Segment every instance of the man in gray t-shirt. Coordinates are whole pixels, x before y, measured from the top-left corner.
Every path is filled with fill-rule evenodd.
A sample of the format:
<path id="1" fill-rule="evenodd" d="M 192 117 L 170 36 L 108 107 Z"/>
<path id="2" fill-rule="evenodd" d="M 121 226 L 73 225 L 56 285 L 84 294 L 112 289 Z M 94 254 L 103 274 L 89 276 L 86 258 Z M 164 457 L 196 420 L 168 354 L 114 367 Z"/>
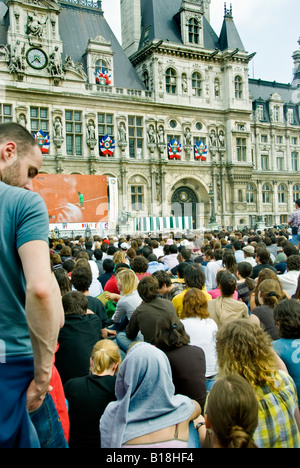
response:
<path id="1" fill-rule="evenodd" d="M 0 391 L 1 399 L 0 422 L 0 447 L 35 447 L 39 444 L 27 414 L 40 408 L 48 392 L 52 371 L 53 361 L 59 330 L 63 323 L 63 310 L 58 286 L 50 266 L 48 237 L 49 227 L 48 213 L 44 202 L 38 194 L 32 192 L 32 180 L 38 173 L 42 164 L 42 154 L 36 142 L 26 129 L 16 123 L 0 124 L 0 304 Z"/>

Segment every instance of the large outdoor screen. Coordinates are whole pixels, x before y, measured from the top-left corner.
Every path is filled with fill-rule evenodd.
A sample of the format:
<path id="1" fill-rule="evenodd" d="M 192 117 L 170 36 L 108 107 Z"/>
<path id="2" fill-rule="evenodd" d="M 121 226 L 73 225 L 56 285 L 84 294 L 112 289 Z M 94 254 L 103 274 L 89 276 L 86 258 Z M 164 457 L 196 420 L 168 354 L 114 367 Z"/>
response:
<path id="1" fill-rule="evenodd" d="M 41 195 L 45 202 L 48 210 L 50 224 L 55 223 L 95 223 L 108 221 L 108 207 L 107 180 L 107 176 L 85 175 L 42 174 L 39 174 L 34 180 L 33 185 L 33 189 Z"/>

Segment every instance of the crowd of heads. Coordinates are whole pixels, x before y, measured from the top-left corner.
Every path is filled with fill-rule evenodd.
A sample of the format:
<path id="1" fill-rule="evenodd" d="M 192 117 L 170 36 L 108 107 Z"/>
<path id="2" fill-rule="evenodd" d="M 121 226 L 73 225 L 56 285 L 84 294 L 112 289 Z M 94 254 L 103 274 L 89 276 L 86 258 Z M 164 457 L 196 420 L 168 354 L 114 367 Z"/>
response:
<path id="1" fill-rule="evenodd" d="M 159 235 L 100 238 L 96 236 L 90 239 L 81 238 L 52 241 L 50 255 L 54 273 L 60 286 L 65 314 L 87 314 L 88 305 L 85 293 L 90 287 L 92 280 L 91 261 L 97 261 L 104 274 L 115 274 L 122 295 L 127 296 L 136 290 L 143 303 L 150 304 L 160 296 L 171 301 L 175 278 L 185 286 L 180 316 L 168 310 L 156 320 L 154 346 L 164 353 L 192 343 L 184 325 L 184 320 L 194 318 L 205 321 L 210 318 L 207 295 L 205 267 L 211 262 L 219 262 L 220 267 L 216 273 L 216 284 L 222 298 L 232 300 L 238 289 L 238 283 L 242 282 L 247 291 L 246 299 L 240 298 L 249 308 L 249 318 L 231 319 L 219 327 L 215 339 L 218 368 L 218 378 L 208 394 L 205 410 L 200 408 L 207 419 L 206 426 L 213 429 L 222 447 L 243 448 L 254 448 L 253 434 L 257 428 L 259 415 L 256 388 L 266 386 L 274 392 L 278 390 L 277 374 L 278 366 L 272 346 L 272 339 L 261 324 L 251 321 L 251 300 L 256 307 L 262 304 L 271 309 L 281 339 L 300 339 L 300 286 L 297 287 L 293 298 L 287 295 L 278 278 L 287 271 L 300 271 L 300 258 L 298 250 L 290 241 L 287 230 L 270 229 L 260 232 L 252 231 L 220 232 L 183 235 L 179 239 L 174 235 Z M 122 361 L 117 344 L 111 340 L 103 340 L 95 344 L 91 357 L 91 372 L 101 375 L 105 370 L 113 368 L 117 373 Z M 162 268 L 151 274 L 147 273 L 150 263 L 163 263 L 163 258 L 176 257 L 176 273 Z M 264 265 L 254 277 L 254 267 Z M 235 253 L 240 253 L 240 261 Z"/>

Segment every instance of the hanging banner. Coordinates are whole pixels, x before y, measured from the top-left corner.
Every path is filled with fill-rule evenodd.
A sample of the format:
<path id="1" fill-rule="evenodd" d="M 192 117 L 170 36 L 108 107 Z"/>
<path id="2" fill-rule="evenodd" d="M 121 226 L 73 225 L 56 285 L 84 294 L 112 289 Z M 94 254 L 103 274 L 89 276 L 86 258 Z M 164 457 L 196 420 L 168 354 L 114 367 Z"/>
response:
<path id="1" fill-rule="evenodd" d="M 199 160 L 206 161 L 207 155 L 207 146 L 201 141 L 200 141 L 194 146 L 194 150 L 195 160 Z"/>
<path id="2" fill-rule="evenodd" d="M 101 70 L 98 68 L 97 68 L 94 73 L 96 78 L 96 83 L 102 85 L 110 85 L 111 83 L 111 76 L 108 71 L 107 69 L 102 68 Z"/>
<path id="3" fill-rule="evenodd" d="M 118 185 L 117 178 L 109 178 L 109 208 L 109 214 L 110 212 L 109 221 L 112 223 L 117 223 L 118 221 Z"/>
<path id="4" fill-rule="evenodd" d="M 181 158 L 181 145 L 177 140 L 173 139 L 168 144 L 168 151 L 169 159 L 175 159 L 180 160 Z"/>
<path id="5" fill-rule="evenodd" d="M 104 155 L 113 156 L 115 148 L 115 143 L 113 139 L 107 134 L 105 136 L 101 138 L 100 136 L 99 141 L 99 143 L 100 155 Z"/>
<path id="6" fill-rule="evenodd" d="M 41 130 L 37 131 L 39 132 L 34 133 L 34 139 L 35 139 L 43 154 L 47 154 L 49 153 L 50 143 L 50 139 L 49 135 Z"/>

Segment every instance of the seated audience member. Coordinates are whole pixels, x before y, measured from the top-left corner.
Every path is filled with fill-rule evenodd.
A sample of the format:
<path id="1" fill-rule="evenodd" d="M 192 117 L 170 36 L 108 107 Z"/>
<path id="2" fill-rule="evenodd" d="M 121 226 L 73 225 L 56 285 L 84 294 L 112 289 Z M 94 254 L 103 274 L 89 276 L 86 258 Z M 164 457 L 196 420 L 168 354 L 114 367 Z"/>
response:
<path id="1" fill-rule="evenodd" d="M 198 403 L 183 395 L 175 395 L 170 365 L 167 357 L 162 351 L 148 343 L 140 342 L 132 346 L 121 365 L 117 376 L 115 389 L 117 401 L 109 403 L 100 420 L 101 448 L 145 448 L 149 449 L 167 448 L 188 448 L 189 423 L 199 416 L 201 410 Z"/>
<path id="2" fill-rule="evenodd" d="M 102 302 L 96 298 L 89 295 L 89 286 L 92 280 L 91 272 L 87 268 L 83 267 L 81 268 L 76 268 L 72 275 L 71 282 L 74 288 L 78 291 L 82 293 L 87 297 L 88 301 L 88 310 L 94 313 L 98 316 L 101 321 L 102 326 L 101 333 L 102 338 L 106 338 L 108 334 L 113 335 L 116 333 L 111 330 L 106 328 L 109 324 L 109 320 L 106 311 Z"/>
<path id="3" fill-rule="evenodd" d="M 255 391 L 258 403 L 258 425 L 253 437 L 255 443 L 258 448 L 300 448 L 300 437 L 299 428 L 300 424 L 296 390 L 294 381 L 286 371 L 280 370 L 276 356 L 271 344 L 271 340 L 268 334 L 257 324 L 248 319 L 230 321 L 218 330 L 216 342 L 220 377 L 232 375 L 239 375 L 246 379 Z"/>
<path id="4" fill-rule="evenodd" d="M 248 306 L 250 298 L 250 293 L 254 290 L 256 285 L 255 281 L 251 277 L 253 268 L 249 262 L 242 261 L 237 266 L 237 287 L 238 299 L 243 301 Z"/>
<path id="5" fill-rule="evenodd" d="M 222 268 L 223 260 L 222 261 L 223 255 L 222 249 L 219 249 L 213 252 L 213 259 L 206 265 L 205 269 L 205 273 L 206 281 L 205 283 L 207 291 L 209 291 L 217 288 L 216 279 L 217 272 Z"/>
<path id="6" fill-rule="evenodd" d="M 192 249 L 188 248 L 182 247 L 180 251 L 180 257 L 182 262 L 187 262 L 185 263 L 191 264 L 193 263 L 192 256 Z M 177 265 L 169 270 L 168 271 L 170 275 L 176 276 L 177 274 L 178 267 L 179 263 Z"/>
<path id="7" fill-rule="evenodd" d="M 292 297 L 295 293 L 297 288 L 300 271 L 300 257 L 297 253 L 297 255 L 292 255 L 287 258 L 286 266 L 288 272 L 278 276 L 278 278 L 281 283 L 284 290 Z"/>
<path id="8" fill-rule="evenodd" d="M 145 257 L 141 255 L 137 255 L 134 259 L 131 264 L 131 268 L 135 273 L 140 282 L 143 277 L 148 276 L 152 276 L 150 275 L 152 274 L 147 272 L 148 266 L 148 261 Z"/>
<path id="9" fill-rule="evenodd" d="M 101 448 L 100 440 L 99 421 L 105 409 L 109 403 L 116 400 L 115 393 L 116 373 L 121 363 L 121 358 L 118 346 L 112 340 L 102 340 L 96 343 L 91 354 L 90 363 L 90 375 L 88 375 L 68 380 L 64 387 L 65 395 L 68 402 L 70 422 L 70 439 L 69 444 L 70 448 L 83 449 Z"/>
<path id="10" fill-rule="evenodd" d="M 207 382 L 217 375 L 217 357 L 215 347 L 215 336 L 218 329 L 216 322 L 210 318 L 208 311 L 208 302 L 204 293 L 200 290 L 191 288 L 186 293 L 183 299 L 183 308 L 181 316 L 181 320 L 184 326 L 186 332 L 190 338 L 190 344 L 199 347 L 204 351 L 206 364 L 206 376 Z"/>
<path id="11" fill-rule="evenodd" d="M 140 304 L 141 304 L 142 300 L 138 293 L 137 289 L 139 281 L 136 275 L 132 270 L 128 269 L 124 269 L 118 270 L 117 277 L 117 282 L 121 295 L 117 303 L 117 307 L 112 319 L 115 324 L 115 328 L 119 331 L 124 330 L 128 323 L 133 313 Z M 115 295 L 110 295 L 111 298 L 114 299 Z"/>
<path id="12" fill-rule="evenodd" d="M 219 270 L 217 274 L 216 279 L 217 288 L 208 292 L 212 298 L 212 299 L 216 299 L 216 298 L 221 296 L 221 290 L 219 285 L 221 276 L 227 271 L 225 270 Z M 236 290 L 233 295 L 233 299 L 238 300 L 238 294 L 237 290 Z"/>
<path id="13" fill-rule="evenodd" d="M 166 266 L 162 263 L 157 261 L 157 258 L 155 254 L 150 254 L 147 259 L 148 261 L 148 267 L 147 272 L 151 274 L 152 274 L 157 271 L 165 271 L 169 270 L 169 267 Z"/>
<path id="14" fill-rule="evenodd" d="M 274 265 L 277 271 L 278 275 L 279 275 L 283 274 L 287 272 L 287 260 L 290 256 L 294 255 L 298 256 L 299 252 L 296 246 L 291 243 L 292 242 L 287 241 L 284 245 L 283 250 L 283 252 L 285 256 L 285 260 L 282 260 L 275 265 Z"/>
<path id="15" fill-rule="evenodd" d="M 266 268 L 268 268 L 275 272 L 277 275 L 277 271 L 271 263 L 270 257 L 270 253 L 266 248 L 262 247 L 258 247 L 256 251 L 256 259 L 257 265 L 253 268 L 252 279 L 256 279 L 257 278 L 260 271 Z"/>
<path id="16" fill-rule="evenodd" d="M 152 276 L 156 278 L 157 279 L 159 284 L 159 288 L 158 293 L 159 291 L 159 297 L 161 297 L 166 298 L 171 292 L 173 288 L 172 282 L 170 277 L 167 273 L 167 272 L 161 270 L 153 273 Z"/>
<path id="17" fill-rule="evenodd" d="M 227 271 L 231 273 L 236 280 L 237 280 L 237 263 L 236 258 L 233 251 L 229 250 L 224 250 L 222 258 L 222 267 Z"/>
<path id="18" fill-rule="evenodd" d="M 120 263 L 115 266 L 114 273 L 111 277 L 106 283 L 104 290 L 106 292 L 112 293 L 113 294 L 120 295 L 120 293 L 117 282 L 117 273 L 125 269 L 129 269 L 129 265 L 125 263 Z M 118 297 L 117 300 L 119 299 Z"/>
<path id="19" fill-rule="evenodd" d="M 202 448 L 257 448 L 252 437 L 258 425 L 258 402 L 254 390 L 248 382 L 242 377 L 238 375 L 229 375 L 217 380 L 209 394 L 207 401 L 205 413 L 205 417 L 201 415 L 194 421 L 195 427 L 197 428 Z"/>
<path id="20" fill-rule="evenodd" d="M 251 314 L 251 318 L 257 322 L 257 323 L 262 325 L 263 329 L 268 333 L 273 340 L 279 339 L 279 334 L 278 329 L 275 323 L 274 316 L 274 309 L 278 304 L 281 301 L 286 297 L 280 285 L 276 280 L 268 279 L 261 282 L 258 288 L 258 301 L 260 305 L 252 310 Z"/>
<path id="21" fill-rule="evenodd" d="M 282 290 L 287 299 L 291 297 L 283 290 L 278 276 L 274 271 L 267 268 L 262 270 L 261 270 L 257 279 L 255 290 L 250 293 L 250 311 L 251 311 L 256 307 L 260 306 L 261 305 L 258 299 L 258 289 L 261 282 L 267 279 L 271 279 L 278 282 L 279 286 Z"/>
<path id="22" fill-rule="evenodd" d="M 97 281 L 98 275 L 98 268 L 95 262 L 95 261 L 90 258 L 90 254 L 86 251 L 79 251 L 76 256 L 74 269 L 76 266 L 77 262 L 81 259 L 86 259 L 89 263 L 92 274 L 92 281 L 90 286 L 89 291 L 90 296 L 95 297 L 96 297 L 103 292 L 103 287 L 100 285 L 98 279 Z"/>
<path id="23" fill-rule="evenodd" d="M 103 267 L 104 273 L 98 277 L 98 280 L 101 284 L 104 291 L 107 281 L 113 276 L 115 266 L 113 260 L 110 258 L 105 258 L 103 262 Z"/>
<path id="24" fill-rule="evenodd" d="M 244 261 L 244 254 L 242 249 L 242 245 L 243 245 L 241 241 L 237 240 L 235 240 L 232 244 L 232 249 L 234 253 L 237 264 L 238 263 L 242 261 Z"/>
<path id="25" fill-rule="evenodd" d="M 280 338 L 272 343 L 273 348 L 285 364 L 290 375 L 293 379 L 297 388 L 298 402 L 298 406 L 300 406 L 300 368 L 299 364 L 300 342 L 300 303 L 294 299 L 283 299 L 274 309 L 274 319 L 279 331 Z"/>
<path id="26" fill-rule="evenodd" d="M 60 289 L 61 295 L 62 296 L 66 293 L 72 290 L 72 285 L 69 277 L 67 272 L 64 268 L 60 268 L 56 270 L 54 270 L 54 274 L 58 283 Z"/>
<path id="27" fill-rule="evenodd" d="M 170 362 L 175 390 L 175 394 L 182 394 L 190 397 L 198 402 L 201 408 L 204 408 L 206 397 L 206 377 L 205 379 L 206 366 L 205 355 L 203 349 L 190 343 L 190 338 L 186 332 L 183 324 L 177 316 L 173 312 L 166 311 L 163 315 L 158 318 L 156 325 L 156 332 L 154 342 L 155 346 L 165 352 Z"/>
<path id="28" fill-rule="evenodd" d="M 208 311 L 210 316 L 216 323 L 219 327 L 225 323 L 232 320 L 239 318 L 245 318 L 249 317 L 248 311 L 248 307 L 243 302 L 239 301 L 233 299 L 233 295 L 237 287 L 236 281 L 230 272 L 225 272 L 220 279 L 220 284 L 221 296 L 216 299 L 212 299 L 208 304 Z"/>
<path id="29" fill-rule="evenodd" d="M 162 263 L 171 270 L 171 269 L 175 267 L 179 264 L 178 258 L 178 249 L 176 245 L 174 244 L 172 244 L 168 246 L 168 254 L 167 254 L 161 259 Z"/>
<path id="30" fill-rule="evenodd" d="M 177 273 L 177 277 L 175 278 L 171 278 L 172 289 L 164 295 L 164 299 L 165 298 L 172 301 L 173 298 L 187 288 L 186 287 L 184 276 L 184 272 L 188 265 L 189 264 L 185 262 L 181 262 L 178 266 Z"/>
<path id="31" fill-rule="evenodd" d="M 76 291 L 70 291 L 63 296 L 62 300 L 65 313 L 65 325 L 61 328 L 58 339 L 59 348 L 56 354 L 56 358 L 55 363 L 63 384 L 64 384 L 71 378 L 84 376 L 89 374 L 90 355 L 95 344 L 101 337 L 102 323 L 98 316 L 88 310 L 88 299 L 83 293 Z"/>
<path id="32" fill-rule="evenodd" d="M 172 301 L 177 313 L 180 319 L 181 315 L 183 306 L 183 299 L 185 294 L 189 288 L 197 288 L 203 291 L 208 301 L 212 300 L 211 297 L 207 292 L 205 286 L 205 275 L 200 265 L 198 264 L 190 264 L 184 271 L 184 278 L 186 286 L 186 289 L 174 297 Z"/>
<path id="33" fill-rule="evenodd" d="M 75 261 L 71 259 L 66 260 L 63 264 L 63 268 L 67 271 L 69 278 L 70 278 L 75 265 Z"/>
<path id="34" fill-rule="evenodd" d="M 103 267 L 103 263 L 104 259 L 103 252 L 101 249 L 95 249 L 94 253 L 95 261 L 96 264 L 98 268 L 98 276 L 102 275 L 104 272 Z"/>
<path id="35" fill-rule="evenodd" d="M 125 251 L 121 249 L 121 250 L 116 251 L 113 256 L 113 261 L 115 266 L 118 264 L 122 263 L 126 263 L 128 266 L 130 262 L 127 257 L 127 255 Z"/>
<path id="36" fill-rule="evenodd" d="M 138 287 L 138 293 L 143 302 L 140 305 L 133 313 L 125 332 L 120 332 L 117 336 L 117 342 L 120 348 L 125 352 L 126 352 L 133 341 L 144 339 L 145 342 L 153 343 L 154 341 L 156 330 L 156 325 L 158 318 L 169 310 L 176 315 L 175 309 L 171 301 L 158 297 L 159 284 L 157 279 L 152 276 L 141 278 Z"/>
<path id="37" fill-rule="evenodd" d="M 245 262 L 250 263 L 252 267 L 256 266 L 257 264 L 254 258 L 255 250 L 255 249 L 252 245 L 248 245 L 243 248 L 244 256 L 243 262 Z"/>

